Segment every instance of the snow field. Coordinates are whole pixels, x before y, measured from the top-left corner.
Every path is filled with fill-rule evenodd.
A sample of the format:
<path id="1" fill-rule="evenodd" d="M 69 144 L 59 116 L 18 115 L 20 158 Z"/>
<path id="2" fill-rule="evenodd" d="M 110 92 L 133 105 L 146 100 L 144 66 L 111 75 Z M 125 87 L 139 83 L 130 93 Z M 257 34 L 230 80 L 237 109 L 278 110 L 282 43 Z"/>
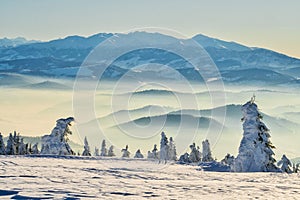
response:
<path id="1" fill-rule="evenodd" d="M 74 157 L 61 157 L 59 158 L 48 157 L 0 156 L 0 199 L 22 199 L 26 198 L 49 199 L 300 199 L 300 179 L 299 174 L 271 173 L 232 173 L 206 172 L 202 171 L 196 166 L 179 165 L 174 163 L 164 164 L 160 164 L 156 161 L 151 161 L 143 159 L 130 159 L 108 158 L 93 159 Z"/>

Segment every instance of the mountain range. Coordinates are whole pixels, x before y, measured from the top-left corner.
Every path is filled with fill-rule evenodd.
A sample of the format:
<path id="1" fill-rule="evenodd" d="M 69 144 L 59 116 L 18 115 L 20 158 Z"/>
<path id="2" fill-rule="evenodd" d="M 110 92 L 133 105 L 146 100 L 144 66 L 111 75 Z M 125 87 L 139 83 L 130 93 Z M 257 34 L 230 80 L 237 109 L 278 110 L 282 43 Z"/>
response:
<path id="1" fill-rule="evenodd" d="M 164 45 L 169 47 L 176 43 L 184 45 L 186 40 L 194 40 L 204 48 L 217 66 L 221 74 L 223 81 L 228 83 L 239 84 L 243 83 L 250 84 L 286 85 L 287 84 L 299 85 L 300 69 L 300 59 L 290 57 L 267 49 L 250 47 L 233 42 L 228 42 L 213 38 L 200 34 L 188 39 L 180 39 L 159 33 L 137 32 L 125 34 L 100 33 L 89 37 L 74 36 L 70 36 L 63 39 L 59 39 L 46 42 L 34 41 L 28 41 L 24 39 L 15 40 L 10 40 L 6 38 L 0 40 L 0 73 L 5 74 L 17 74 L 61 78 L 75 78 L 79 68 L 89 54 L 95 47 L 105 40 L 111 37 L 122 37 L 127 40 L 130 46 L 130 41 L 155 43 Z M 111 66 L 104 72 L 103 77 L 109 79 L 118 79 L 134 67 L 140 65 L 144 65 L 142 71 L 146 72 L 147 76 L 155 75 L 161 78 L 178 79 L 171 72 L 155 66 L 150 67 L 144 64 L 160 64 L 169 66 L 189 80 L 198 81 L 202 81 L 202 77 L 198 75 L 198 71 L 185 60 L 174 54 L 160 49 L 139 49 L 121 56 L 111 64 Z M 133 70 L 130 76 L 140 76 L 142 72 Z M 91 69 L 93 70 L 85 76 L 91 77 L 96 73 L 97 69 Z"/>

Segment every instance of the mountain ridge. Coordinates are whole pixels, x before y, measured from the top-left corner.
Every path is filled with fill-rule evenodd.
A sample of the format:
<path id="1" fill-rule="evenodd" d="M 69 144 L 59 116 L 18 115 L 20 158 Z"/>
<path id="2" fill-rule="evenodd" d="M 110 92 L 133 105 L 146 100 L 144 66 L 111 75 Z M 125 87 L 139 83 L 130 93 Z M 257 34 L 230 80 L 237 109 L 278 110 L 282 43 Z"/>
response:
<path id="1" fill-rule="evenodd" d="M 180 39 L 159 33 L 137 32 L 126 34 L 99 33 L 88 37 L 76 36 L 68 36 L 62 39 L 58 39 L 45 42 L 37 42 L 30 44 L 23 44 L 18 46 L 0 47 L 0 72 L 5 73 L 12 73 L 51 77 L 70 77 L 75 78 L 80 66 L 92 50 L 103 41 L 111 37 L 123 37 L 125 41 L 133 41 L 145 43 L 157 43 L 165 45 L 167 49 L 173 45 L 185 45 L 186 41 L 193 40 L 199 44 L 205 49 L 220 71 L 222 76 L 225 76 L 224 81 L 231 83 L 236 81 L 226 79 L 226 75 L 235 73 L 239 70 L 246 70 L 255 69 L 258 74 L 264 74 L 265 70 L 269 70 L 271 74 L 280 74 L 280 76 L 291 76 L 292 80 L 285 79 L 286 83 L 292 82 L 298 84 L 297 79 L 300 78 L 300 59 L 294 58 L 271 50 L 255 47 L 250 47 L 234 42 L 225 41 L 200 34 L 188 39 Z M 103 78 L 113 79 L 121 77 L 134 67 L 146 64 L 151 64 L 156 63 L 168 66 L 172 68 L 189 80 L 203 81 L 198 72 L 186 61 L 176 55 L 171 54 L 158 49 L 143 49 L 132 52 L 120 57 L 112 63 L 110 68 L 105 71 Z M 174 74 L 162 70 L 158 72 L 162 78 L 179 78 Z M 261 76 L 259 79 L 254 81 L 272 84 L 279 84 L 268 77 Z M 92 76 L 96 73 L 97 69 L 91 69 L 87 76 Z M 140 73 L 134 72 L 132 76 L 140 76 Z M 149 76 L 153 76 L 148 69 Z"/>

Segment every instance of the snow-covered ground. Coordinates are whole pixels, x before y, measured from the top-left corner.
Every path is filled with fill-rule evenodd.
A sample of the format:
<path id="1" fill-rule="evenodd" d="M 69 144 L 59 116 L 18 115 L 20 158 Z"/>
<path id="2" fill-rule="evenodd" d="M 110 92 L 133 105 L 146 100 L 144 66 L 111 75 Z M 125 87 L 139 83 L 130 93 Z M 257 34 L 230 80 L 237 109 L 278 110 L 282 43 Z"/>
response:
<path id="1" fill-rule="evenodd" d="M 187 166 L 171 163 L 166 165 L 153 161 L 134 159 L 113 159 L 109 158 L 97 159 L 85 159 L 77 157 L 66 158 L 36 157 L 18 157 L 0 156 L 0 199 L 22 199 L 26 198 L 33 199 L 51 198 L 58 199 L 140 199 L 146 198 L 153 199 L 300 199 L 300 176 L 296 174 L 270 173 L 226 173 L 208 172 L 198 171 L 199 167 L 193 166 Z"/>

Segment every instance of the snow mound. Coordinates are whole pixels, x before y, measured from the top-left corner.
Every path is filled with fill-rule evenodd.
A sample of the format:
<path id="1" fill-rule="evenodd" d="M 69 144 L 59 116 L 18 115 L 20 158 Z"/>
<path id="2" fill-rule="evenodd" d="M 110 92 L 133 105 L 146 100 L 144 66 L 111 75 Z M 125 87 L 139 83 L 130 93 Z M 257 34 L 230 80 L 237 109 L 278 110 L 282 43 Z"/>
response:
<path id="1" fill-rule="evenodd" d="M 199 163 L 200 168 L 199 170 L 207 171 L 220 172 L 231 172 L 231 170 L 230 166 L 222 164 L 222 163 L 214 161 L 210 162 L 203 162 Z"/>

